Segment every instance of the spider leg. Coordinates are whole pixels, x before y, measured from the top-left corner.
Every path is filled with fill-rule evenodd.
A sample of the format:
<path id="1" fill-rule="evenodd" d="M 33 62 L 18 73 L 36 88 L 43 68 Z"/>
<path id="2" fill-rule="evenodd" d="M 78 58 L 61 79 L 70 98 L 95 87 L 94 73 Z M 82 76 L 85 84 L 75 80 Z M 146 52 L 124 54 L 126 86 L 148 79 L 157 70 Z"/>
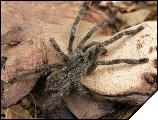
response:
<path id="1" fill-rule="evenodd" d="M 102 20 L 104 21 L 100 22 L 89 31 L 86 35 L 81 41 L 78 45 L 77 48 L 78 49 L 82 49 L 83 46 L 86 41 L 100 28 L 103 27 L 105 23 L 108 24 L 108 20 Z"/>
<path id="2" fill-rule="evenodd" d="M 144 29 L 144 27 L 143 26 L 139 26 L 139 27 L 133 30 L 127 30 L 116 34 L 111 38 L 107 40 L 100 43 L 100 45 L 101 47 L 106 46 L 113 43 L 114 42 L 126 35 L 134 35 L 138 33 Z"/>
<path id="3" fill-rule="evenodd" d="M 47 65 L 40 67 L 38 67 L 34 69 L 30 70 L 26 70 L 15 75 L 15 76 L 8 80 L 8 83 L 12 84 L 16 82 L 17 80 L 21 80 L 19 79 L 27 76 L 29 76 L 27 75 L 43 72 L 41 71 L 47 72 L 54 68 L 60 68 L 64 65 L 60 64 L 50 64 L 52 65 Z"/>
<path id="4" fill-rule="evenodd" d="M 61 51 L 60 47 L 59 46 L 56 42 L 54 38 L 50 38 L 50 41 L 52 45 L 58 53 L 62 59 L 64 63 L 65 62 L 69 61 L 69 59 L 67 55 L 63 53 L 65 52 Z"/>
<path id="5" fill-rule="evenodd" d="M 84 2 L 80 10 L 78 15 L 75 20 L 71 29 L 71 31 L 69 40 L 68 51 L 70 55 L 72 52 L 72 48 L 73 42 L 75 38 L 75 34 L 77 25 L 79 23 L 80 19 L 81 15 L 82 16 L 88 5 L 88 1 L 84 1 Z"/>
<path id="6" fill-rule="evenodd" d="M 92 41 L 92 42 L 88 44 L 84 47 L 83 47 L 82 51 L 84 52 L 88 49 L 93 46 L 96 46 L 100 43 L 98 42 Z"/>
<path id="7" fill-rule="evenodd" d="M 95 46 L 89 49 L 84 52 L 84 53 L 86 57 L 84 58 L 88 60 L 86 61 L 89 61 L 86 68 L 84 69 L 83 73 L 84 75 L 88 75 L 97 67 L 96 63 L 97 57 L 98 56 L 103 52 L 102 49 L 103 48 L 100 48 L 99 44 L 96 44 Z"/>
<path id="8" fill-rule="evenodd" d="M 96 64 L 99 65 L 110 65 L 123 63 L 132 64 L 141 64 L 146 63 L 150 60 L 147 58 L 143 58 L 141 59 L 116 59 L 109 61 L 97 61 Z"/>
<path id="9" fill-rule="evenodd" d="M 95 62 L 91 64 L 87 67 L 88 68 L 84 70 L 84 74 L 88 76 L 89 75 L 90 75 L 93 70 L 97 67 L 96 63 Z"/>
<path id="10" fill-rule="evenodd" d="M 84 52 L 88 49 L 93 46 L 97 46 L 99 43 L 100 47 L 106 46 L 110 44 L 111 44 L 119 39 L 125 35 L 134 35 L 138 33 L 139 32 L 145 28 L 142 26 L 141 26 L 139 27 L 138 28 L 134 30 L 130 30 L 124 31 L 115 35 L 113 36 L 115 37 L 110 38 L 110 39 L 103 42 L 94 42 L 94 41 L 88 44 L 84 47 L 83 47 L 82 51 Z"/>

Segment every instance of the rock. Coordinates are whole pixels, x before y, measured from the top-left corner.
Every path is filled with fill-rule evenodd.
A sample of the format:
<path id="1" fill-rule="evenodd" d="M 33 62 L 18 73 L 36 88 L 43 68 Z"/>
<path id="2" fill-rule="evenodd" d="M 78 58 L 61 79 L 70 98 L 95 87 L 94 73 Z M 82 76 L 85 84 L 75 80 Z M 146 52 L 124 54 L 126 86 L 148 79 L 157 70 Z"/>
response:
<path id="1" fill-rule="evenodd" d="M 149 16 L 150 10 L 146 9 L 141 9 L 133 12 L 127 13 L 121 14 L 123 13 L 118 13 L 117 16 L 123 23 L 122 28 L 125 28 L 133 26 L 141 23 L 145 21 L 145 19 Z M 138 16 L 140 17 L 135 17 Z"/>

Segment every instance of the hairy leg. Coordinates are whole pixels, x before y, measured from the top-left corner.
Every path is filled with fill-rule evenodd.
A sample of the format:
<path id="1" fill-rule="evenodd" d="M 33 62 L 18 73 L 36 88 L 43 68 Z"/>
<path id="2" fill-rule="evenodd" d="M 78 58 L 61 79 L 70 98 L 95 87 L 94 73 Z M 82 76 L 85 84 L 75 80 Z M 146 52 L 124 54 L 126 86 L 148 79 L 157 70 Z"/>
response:
<path id="1" fill-rule="evenodd" d="M 63 62 L 65 62 L 69 61 L 69 59 L 67 55 L 63 53 L 65 52 L 61 51 L 60 47 L 59 46 L 56 42 L 54 38 L 50 38 L 50 41 L 52 45 L 58 53 L 62 59 Z"/>
<path id="2" fill-rule="evenodd" d="M 93 46 L 96 46 L 100 43 L 98 42 L 92 41 L 94 42 L 92 42 L 88 44 L 84 47 L 83 47 L 82 51 L 84 52 L 88 49 Z"/>
<path id="3" fill-rule="evenodd" d="M 141 59 L 116 59 L 109 61 L 97 61 L 96 64 L 99 65 L 110 65 L 123 63 L 132 64 L 141 64 L 146 63 L 150 60 L 147 58 L 143 58 Z"/>
<path id="4" fill-rule="evenodd" d="M 100 28 L 103 27 L 105 23 L 108 24 L 108 21 L 106 20 L 102 20 L 104 21 L 100 22 L 89 31 L 86 35 L 81 41 L 78 45 L 77 48 L 78 49 L 82 49 L 83 46 L 86 41 Z"/>
<path id="5" fill-rule="evenodd" d="M 100 43 L 100 45 L 101 47 L 106 46 L 113 43 L 114 42 L 126 35 L 134 35 L 138 33 L 144 29 L 144 27 L 143 26 L 139 26 L 139 27 L 133 30 L 127 30 L 116 34 L 111 38 L 105 41 Z"/>
<path id="6" fill-rule="evenodd" d="M 60 64 L 53 64 L 51 65 L 47 65 L 40 67 L 34 68 L 36 69 L 21 71 L 23 72 L 18 73 L 9 80 L 7 81 L 11 84 L 12 84 L 24 77 L 28 76 L 28 75 L 42 72 L 47 72 L 54 68 L 60 68 L 64 65 Z"/>
<path id="7" fill-rule="evenodd" d="M 134 30 L 130 30 L 124 31 L 115 35 L 111 38 L 110 39 L 103 42 L 94 42 L 94 41 L 88 44 L 84 47 L 83 47 L 82 51 L 84 52 L 91 47 L 96 46 L 99 44 L 100 46 L 99 47 L 107 46 L 107 45 L 111 44 L 121 38 L 125 35 L 134 35 L 138 33 L 139 32 L 145 28 L 142 26 L 141 26 L 139 27 L 138 28 Z"/>
<path id="8" fill-rule="evenodd" d="M 98 46 L 98 44 L 96 44 L 96 45 L 85 51 L 84 54 L 87 60 L 88 62 L 89 60 L 87 67 L 83 70 L 83 74 L 86 75 L 88 75 L 97 67 L 96 62 L 98 56 L 101 55 L 102 51 L 103 53 L 103 49 Z"/>
<path id="9" fill-rule="evenodd" d="M 88 5 L 88 1 L 84 1 L 84 2 L 80 10 L 78 15 L 75 20 L 71 29 L 70 38 L 69 40 L 68 51 L 70 55 L 72 52 L 72 48 L 73 42 L 75 38 L 75 34 L 77 25 L 79 23 L 80 19 L 81 15 L 82 16 Z"/>
<path id="10" fill-rule="evenodd" d="M 87 67 L 88 68 L 84 70 L 84 74 L 88 76 L 89 75 L 90 75 L 93 70 L 97 67 L 96 63 L 95 62 L 91 64 Z"/>

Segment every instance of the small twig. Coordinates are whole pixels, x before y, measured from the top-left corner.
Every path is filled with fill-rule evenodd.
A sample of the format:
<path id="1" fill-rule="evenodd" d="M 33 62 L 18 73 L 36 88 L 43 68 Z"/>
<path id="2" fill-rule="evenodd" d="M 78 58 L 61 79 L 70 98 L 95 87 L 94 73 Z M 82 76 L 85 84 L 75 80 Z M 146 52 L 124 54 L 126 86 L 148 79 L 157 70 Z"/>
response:
<path id="1" fill-rule="evenodd" d="M 32 94 L 30 93 L 28 94 L 32 97 L 35 107 L 35 113 L 34 117 L 36 120 L 37 116 L 37 113 L 36 102 Z"/>

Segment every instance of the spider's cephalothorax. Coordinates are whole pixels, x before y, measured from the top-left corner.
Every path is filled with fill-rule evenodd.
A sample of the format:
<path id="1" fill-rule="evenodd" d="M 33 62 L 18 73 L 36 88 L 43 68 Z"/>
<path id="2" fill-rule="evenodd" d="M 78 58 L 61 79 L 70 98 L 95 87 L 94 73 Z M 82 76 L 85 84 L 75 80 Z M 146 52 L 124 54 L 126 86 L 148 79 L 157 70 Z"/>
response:
<path id="1" fill-rule="evenodd" d="M 70 92 L 70 91 L 76 89 L 74 90 L 80 91 L 77 93 L 85 93 L 86 90 L 84 89 L 80 83 L 80 80 L 81 76 L 88 75 L 99 65 L 110 65 L 123 63 L 130 64 L 140 64 L 145 63 L 149 61 L 148 58 L 134 59 L 116 59 L 109 61 L 97 61 L 97 59 L 103 52 L 107 52 L 105 48 L 104 47 L 116 41 L 126 35 L 134 35 L 143 30 L 144 28 L 143 26 L 139 26 L 139 27 L 133 30 L 127 30 L 116 34 L 112 37 L 109 39 L 102 42 L 92 42 L 86 45 L 84 43 L 100 28 L 106 24 L 110 24 L 111 23 L 106 20 L 102 21 L 92 28 L 80 42 L 74 51 L 72 48 L 73 42 L 75 38 L 76 27 L 79 22 L 81 17 L 88 6 L 88 2 L 84 2 L 83 5 L 80 10 L 78 15 L 75 20 L 71 29 L 70 37 L 69 41 L 68 50 L 68 55 L 61 51 L 60 47 L 57 44 L 53 38 L 49 38 L 52 45 L 58 53 L 62 59 L 62 63 L 60 64 L 55 64 L 42 66 L 28 71 L 29 72 L 22 72 L 17 75 L 10 80 L 9 79 L 10 83 L 12 83 L 16 82 L 16 80 L 22 76 L 24 76 L 35 73 L 44 72 L 52 72 L 47 78 L 46 89 L 46 91 L 49 91 L 52 95 L 51 100 L 50 98 L 51 103 L 56 103 L 60 102 L 62 97 Z M 57 69 L 57 73 L 52 71 L 52 69 Z M 54 101 L 52 100 L 56 100 L 56 102 Z"/>

